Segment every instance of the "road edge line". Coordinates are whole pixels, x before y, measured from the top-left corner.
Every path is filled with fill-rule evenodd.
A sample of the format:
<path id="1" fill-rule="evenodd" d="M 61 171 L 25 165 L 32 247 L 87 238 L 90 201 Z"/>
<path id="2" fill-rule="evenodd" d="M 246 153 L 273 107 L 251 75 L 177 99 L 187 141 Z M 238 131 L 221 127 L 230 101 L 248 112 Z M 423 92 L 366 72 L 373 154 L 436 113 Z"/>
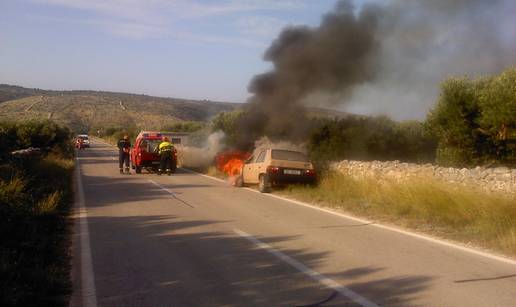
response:
<path id="1" fill-rule="evenodd" d="M 76 177 L 78 198 L 80 235 L 81 279 L 81 294 L 83 307 L 98 307 L 97 298 L 92 259 L 89 231 L 87 210 L 85 203 L 84 188 L 82 182 L 79 157 L 76 155 Z"/>
<path id="2" fill-rule="evenodd" d="M 350 289 L 344 286 L 320 273 L 309 268 L 300 262 L 278 250 L 268 244 L 241 230 L 237 229 L 232 229 L 235 233 L 251 242 L 261 249 L 262 249 L 273 255 L 284 262 L 288 264 L 309 277 L 327 287 L 336 291 L 355 302 L 365 307 L 380 307 L 374 303 Z"/>
<path id="3" fill-rule="evenodd" d="M 422 240 L 430 242 L 459 250 L 483 257 L 513 265 L 516 265 L 516 260 L 507 257 L 486 252 L 469 247 L 463 246 L 459 243 L 447 241 L 446 239 L 436 238 L 426 235 L 417 233 L 391 226 L 384 225 L 376 222 L 353 216 L 300 201 L 277 195 L 266 193 L 260 193 L 259 191 L 249 188 L 243 188 L 243 189 L 257 193 L 266 196 L 289 202 L 297 205 L 323 212 L 343 218 L 348 219 L 374 227 L 398 233 Z M 181 168 L 191 173 L 220 182 L 227 182 L 223 180 L 209 175 L 200 173 L 195 171 Z"/>

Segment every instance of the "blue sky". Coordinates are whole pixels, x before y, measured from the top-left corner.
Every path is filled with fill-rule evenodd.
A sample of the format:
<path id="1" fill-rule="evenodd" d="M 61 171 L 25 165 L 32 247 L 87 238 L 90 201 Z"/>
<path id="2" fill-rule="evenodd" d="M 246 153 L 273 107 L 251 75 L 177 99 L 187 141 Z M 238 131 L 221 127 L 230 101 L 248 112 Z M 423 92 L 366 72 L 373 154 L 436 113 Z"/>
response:
<path id="1" fill-rule="evenodd" d="M 242 102 L 248 95 L 246 88 L 251 77 L 270 68 L 270 64 L 262 60 L 262 54 L 283 27 L 297 24 L 318 25 L 322 16 L 334 6 L 336 0 L 212 0 L 0 0 L 0 82 L 47 89 L 89 89 L 143 93 L 152 95 Z"/>

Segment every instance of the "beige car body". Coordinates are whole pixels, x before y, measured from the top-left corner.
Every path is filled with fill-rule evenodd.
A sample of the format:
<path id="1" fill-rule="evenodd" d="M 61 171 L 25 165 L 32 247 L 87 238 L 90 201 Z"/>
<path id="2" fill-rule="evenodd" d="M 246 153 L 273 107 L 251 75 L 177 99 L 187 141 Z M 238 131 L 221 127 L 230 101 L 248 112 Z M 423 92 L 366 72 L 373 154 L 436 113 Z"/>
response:
<path id="1" fill-rule="evenodd" d="M 272 149 L 264 149 L 255 156 L 251 157 L 243 166 L 242 172 L 243 176 L 243 182 L 246 184 L 258 184 L 260 176 L 267 173 L 267 169 L 270 165 L 270 167 L 276 167 L 288 169 L 299 170 L 314 170 L 313 164 L 308 161 L 303 162 L 299 161 L 278 160 L 272 158 Z"/>

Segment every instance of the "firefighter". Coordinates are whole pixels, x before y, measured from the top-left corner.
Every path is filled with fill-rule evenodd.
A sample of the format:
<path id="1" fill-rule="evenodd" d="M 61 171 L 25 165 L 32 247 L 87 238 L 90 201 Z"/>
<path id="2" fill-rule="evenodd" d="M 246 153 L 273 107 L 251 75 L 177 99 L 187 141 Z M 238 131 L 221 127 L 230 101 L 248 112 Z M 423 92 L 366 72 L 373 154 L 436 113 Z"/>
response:
<path id="1" fill-rule="evenodd" d="M 129 156 L 131 144 L 129 140 L 129 139 L 128 135 L 124 135 L 122 139 L 119 140 L 117 146 L 119 150 L 119 168 L 120 174 L 124 173 L 123 167 L 125 162 L 125 173 L 129 174 Z"/>
<path id="2" fill-rule="evenodd" d="M 159 145 L 158 148 L 158 152 L 160 156 L 160 165 L 158 171 L 158 175 L 162 175 L 164 168 L 166 171 L 167 175 L 171 175 L 172 154 L 174 149 L 173 145 L 166 136 L 163 136 L 162 141 Z"/>

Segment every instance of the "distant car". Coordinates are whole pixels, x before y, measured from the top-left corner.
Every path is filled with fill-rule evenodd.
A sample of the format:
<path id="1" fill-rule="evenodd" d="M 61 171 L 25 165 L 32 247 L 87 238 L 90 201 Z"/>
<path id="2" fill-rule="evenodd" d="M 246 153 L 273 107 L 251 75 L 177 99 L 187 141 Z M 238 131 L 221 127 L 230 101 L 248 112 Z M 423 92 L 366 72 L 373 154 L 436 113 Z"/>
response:
<path id="1" fill-rule="evenodd" d="M 82 147 L 85 148 L 89 148 L 90 146 L 89 136 L 86 134 L 79 134 L 78 136 L 77 134 L 77 139 L 81 139 L 82 141 Z"/>
<path id="2" fill-rule="evenodd" d="M 316 181 L 316 173 L 313 165 L 305 154 L 297 151 L 269 148 L 261 151 L 256 155 L 245 161 L 239 176 L 236 181 L 236 186 L 241 186 L 249 184 L 258 184 L 260 193 L 269 192 L 271 187 L 275 185 L 279 185 L 291 183 L 297 183 L 314 184 Z"/>
<path id="3" fill-rule="evenodd" d="M 141 173 L 142 169 L 145 168 L 151 169 L 155 171 L 159 168 L 160 161 L 160 157 L 157 150 L 163 136 L 160 132 L 154 131 L 141 131 L 138 135 L 134 144 L 130 152 L 131 165 L 137 174 Z M 177 150 L 174 148 L 172 152 L 172 173 L 175 173 L 177 166 Z"/>

